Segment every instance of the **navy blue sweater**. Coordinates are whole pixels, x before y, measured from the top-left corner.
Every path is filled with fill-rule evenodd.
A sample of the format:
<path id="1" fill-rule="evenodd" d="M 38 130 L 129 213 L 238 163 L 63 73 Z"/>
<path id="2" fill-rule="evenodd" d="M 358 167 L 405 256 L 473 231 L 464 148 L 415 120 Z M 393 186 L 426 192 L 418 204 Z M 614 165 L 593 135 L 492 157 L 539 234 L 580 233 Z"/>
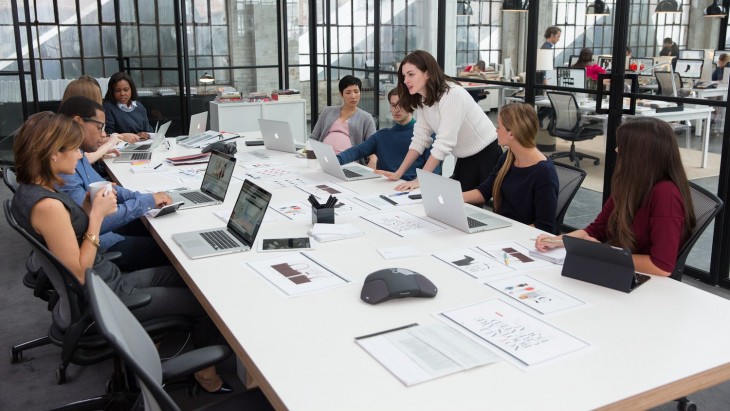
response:
<path id="1" fill-rule="evenodd" d="M 412 139 L 415 119 L 405 125 L 397 124 L 388 129 L 381 129 L 361 143 L 350 148 L 337 155 L 340 164 L 346 164 L 355 161 L 373 154 L 377 155 L 377 169 L 394 172 L 398 170 L 405 157 Z M 410 181 L 416 178 L 416 168 L 422 168 L 430 154 L 430 150 L 426 149 L 423 153 L 406 172 L 402 177 L 403 180 Z M 440 165 L 434 172 L 439 173 Z"/>
<path id="2" fill-rule="evenodd" d="M 107 134 L 116 133 L 129 133 L 150 132 L 154 131 L 150 125 L 145 107 L 140 102 L 136 102 L 136 108 L 130 112 L 126 112 L 120 109 L 117 104 L 109 101 L 104 101 L 103 106 L 106 118 L 106 125 L 105 130 Z"/>
<path id="3" fill-rule="evenodd" d="M 548 159 L 529 167 L 519 168 L 513 165 L 505 176 L 501 188 L 501 205 L 497 213 L 501 215 L 528 225 L 533 224 L 537 228 L 551 233 L 555 232 L 557 200 L 559 181 L 552 161 Z M 500 158 L 493 171 L 487 179 L 477 187 L 487 202 L 492 197 L 492 190 L 498 171 L 505 162 L 507 153 L 505 152 Z"/>

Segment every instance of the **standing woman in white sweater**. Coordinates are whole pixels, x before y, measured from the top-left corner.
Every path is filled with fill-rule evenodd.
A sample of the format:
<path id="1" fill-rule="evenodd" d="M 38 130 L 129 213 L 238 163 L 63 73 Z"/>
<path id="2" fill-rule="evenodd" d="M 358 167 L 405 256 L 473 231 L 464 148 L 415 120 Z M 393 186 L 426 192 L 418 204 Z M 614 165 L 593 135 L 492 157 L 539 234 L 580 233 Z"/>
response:
<path id="1" fill-rule="evenodd" d="M 471 190 L 487 178 L 503 152 L 496 143 L 496 128 L 469 93 L 462 87 L 445 75 L 432 55 L 422 50 L 417 50 L 406 56 L 399 67 L 398 78 L 398 90 L 400 106 L 415 110 L 416 122 L 414 128 L 414 134 L 407 154 L 399 169 L 394 172 L 378 171 L 392 180 L 399 180 L 426 148 L 431 148 L 431 153 L 423 169 L 432 172 L 448 154 L 452 154 L 456 159 L 454 174 L 450 177 L 461 182 L 462 191 Z M 415 180 L 397 185 L 396 190 L 403 191 L 417 188 L 419 183 Z M 437 134 L 435 140 L 431 137 L 433 133 Z"/>

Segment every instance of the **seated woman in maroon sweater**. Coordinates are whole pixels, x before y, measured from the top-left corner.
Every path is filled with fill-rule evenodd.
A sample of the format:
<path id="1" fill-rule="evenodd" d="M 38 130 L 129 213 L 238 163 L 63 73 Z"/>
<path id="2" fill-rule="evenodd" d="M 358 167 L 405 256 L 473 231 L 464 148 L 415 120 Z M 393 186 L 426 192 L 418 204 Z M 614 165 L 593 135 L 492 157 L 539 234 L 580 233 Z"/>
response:
<path id="1" fill-rule="evenodd" d="M 641 117 L 626 121 L 617 129 L 617 162 L 611 184 L 612 193 L 596 220 L 586 228 L 566 234 L 575 237 L 604 242 L 631 250 L 636 271 L 655 275 L 668 276 L 674 270 L 679 249 L 687 239 L 696 222 L 687 179 L 682 163 L 673 131 L 667 123 L 657 119 Z M 560 245 L 560 243 L 544 241 L 553 237 L 539 234 L 535 244 L 536 249 L 543 251 Z"/>

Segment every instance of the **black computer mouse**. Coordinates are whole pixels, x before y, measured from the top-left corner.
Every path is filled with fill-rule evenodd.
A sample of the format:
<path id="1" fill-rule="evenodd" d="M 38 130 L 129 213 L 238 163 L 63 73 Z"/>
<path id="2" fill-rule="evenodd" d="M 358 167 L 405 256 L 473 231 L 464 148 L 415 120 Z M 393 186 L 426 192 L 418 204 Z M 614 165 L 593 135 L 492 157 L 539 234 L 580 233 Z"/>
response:
<path id="1" fill-rule="evenodd" d="M 361 299 L 365 302 L 371 304 L 376 304 L 398 298 L 414 297 L 431 298 L 437 294 L 437 287 L 423 275 L 404 268 L 388 268 L 376 271 L 368 275 L 365 280 L 361 292 Z"/>

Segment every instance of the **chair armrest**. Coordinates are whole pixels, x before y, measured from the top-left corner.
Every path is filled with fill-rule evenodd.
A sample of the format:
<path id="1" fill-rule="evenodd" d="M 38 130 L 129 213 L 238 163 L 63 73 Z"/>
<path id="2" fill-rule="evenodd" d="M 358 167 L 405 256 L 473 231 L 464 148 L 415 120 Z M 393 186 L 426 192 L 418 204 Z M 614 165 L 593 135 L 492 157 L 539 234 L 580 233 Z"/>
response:
<path id="1" fill-rule="evenodd" d="M 152 298 L 150 294 L 144 293 L 135 293 L 127 296 L 120 297 L 120 299 L 128 309 L 132 310 L 149 304 Z"/>
<path id="2" fill-rule="evenodd" d="M 163 381 L 169 381 L 184 376 L 186 376 L 220 362 L 228 357 L 231 353 L 230 347 L 222 345 L 215 345 L 192 350 L 162 363 Z"/>
<path id="3" fill-rule="evenodd" d="M 106 259 L 106 260 L 111 261 L 115 260 L 121 257 L 122 256 L 122 252 L 118 251 L 110 251 L 108 252 L 103 253 L 100 255 Z"/>

